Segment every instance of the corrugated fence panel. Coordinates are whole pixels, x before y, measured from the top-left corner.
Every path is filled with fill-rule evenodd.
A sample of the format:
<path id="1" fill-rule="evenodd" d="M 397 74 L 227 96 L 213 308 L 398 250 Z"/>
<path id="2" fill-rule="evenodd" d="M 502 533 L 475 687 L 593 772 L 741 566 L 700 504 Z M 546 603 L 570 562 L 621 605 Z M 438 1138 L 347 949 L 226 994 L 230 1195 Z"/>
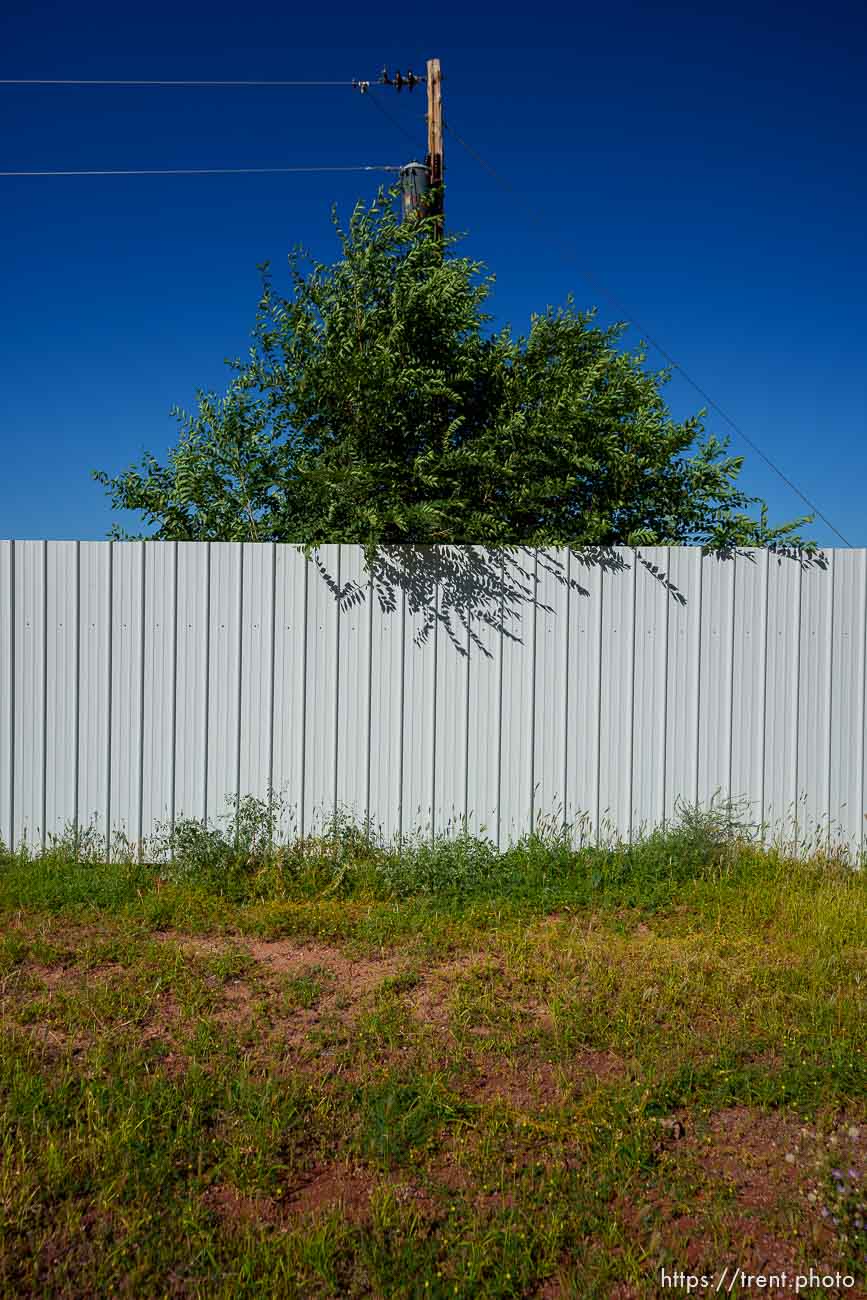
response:
<path id="1" fill-rule="evenodd" d="M 331 545 L 322 548 L 310 573 L 307 595 L 305 702 L 304 827 L 307 834 L 319 829 L 336 814 L 337 792 L 338 688 L 339 684 L 341 616 L 339 600 L 342 579 L 341 566 L 341 546 Z"/>
<path id="2" fill-rule="evenodd" d="M 631 823 L 635 831 L 661 823 L 665 815 L 666 768 L 666 741 L 665 712 L 666 708 L 669 600 L 667 590 L 668 557 L 665 548 L 640 548 L 635 561 L 635 648 L 633 718 L 633 766 Z"/>
<path id="3" fill-rule="evenodd" d="M 699 655 L 697 800 L 703 806 L 729 798 L 729 777 L 731 764 L 734 636 L 735 565 L 714 555 L 703 558 L 701 583 L 702 605 L 701 636 Z"/>
<path id="4" fill-rule="evenodd" d="M 111 621 L 110 790 L 110 822 L 112 834 L 118 834 L 132 844 L 137 842 L 140 822 L 143 767 L 143 726 L 142 705 L 144 685 L 143 645 L 144 641 L 144 571 L 147 543 L 139 542 L 113 547 L 111 599 Z"/>
<path id="5" fill-rule="evenodd" d="M 15 582 L 14 577 L 14 544 L 9 541 L 0 542 L 0 841 L 8 847 L 14 844 L 13 809 L 14 737 L 13 729 L 14 703 L 14 662 L 13 643 Z"/>
<path id="6" fill-rule="evenodd" d="M 207 764 L 206 815 L 209 822 L 222 826 L 233 813 L 233 804 L 240 791 L 240 730 L 243 570 L 244 544 L 218 543 L 210 543 L 209 659 L 207 710 L 208 724 L 206 758 Z"/>
<path id="7" fill-rule="evenodd" d="M 537 600 L 535 642 L 535 670 L 530 681 L 534 690 L 533 777 L 537 791 L 534 803 L 535 822 L 545 827 L 563 827 L 565 823 L 567 748 L 567 712 L 570 689 L 574 689 L 569 676 L 569 648 L 570 554 L 564 550 L 539 553 L 537 569 Z"/>
<path id="8" fill-rule="evenodd" d="M 732 709 L 729 788 L 732 800 L 743 801 L 741 816 L 761 822 L 761 792 L 764 764 L 764 747 L 765 669 L 767 650 L 767 603 L 768 553 L 754 550 L 741 557 L 736 564 L 734 590 Z"/>
<path id="9" fill-rule="evenodd" d="M 608 825 L 630 839 L 632 835 L 632 805 L 634 738 L 634 671 L 636 592 L 636 566 L 619 550 L 618 555 L 624 566 L 623 572 L 605 573 L 603 577 L 602 619 L 601 728 L 599 751 L 599 814 L 603 837 Z"/>
<path id="10" fill-rule="evenodd" d="M 765 720 L 765 767 L 763 785 L 763 819 L 771 836 L 792 841 L 796 808 L 798 710 L 799 698 L 798 684 L 800 653 L 801 588 L 802 571 L 797 564 L 771 555 L 768 573 L 768 611 Z"/>
<path id="11" fill-rule="evenodd" d="M 439 835 L 458 831 L 467 824 L 476 789 L 471 773 L 475 762 L 470 756 L 470 693 L 485 670 L 486 661 L 479 645 L 474 643 L 478 627 L 472 622 L 464 590 L 456 583 L 450 563 L 450 549 L 438 548 L 437 587 L 431 594 L 435 600 L 435 621 L 429 637 L 413 653 L 424 660 L 424 668 L 416 661 L 413 678 L 424 691 L 424 698 L 413 698 L 413 730 L 416 744 L 430 751 L 430 783 L 428 799 L 430 805 L 432 834 Z M 490 634 L 486 643 L 489 654 L 497 654 L 496 638 Z M 431 694 L 429 709 L 426 702 L 428 690 Z M 408 748 L 408 756 L 418 752 Z"/>
<path id="12" fill-rule="evenodd" d="M 833 627 L 834 553 L 829 556 L 827 572 L 815 566 L 802 572 L 797 757 L 798 833 L 813 847 L 827 847 L 830 808 L 831 712 L 833 657 L 832 645 Z"/>
<path id="13" fill-rule="evenodd" d="M 666 745 L 666 822 L 676 820 L 679 803 L 694 803 L 698 797 L 701 652 L 701 632 L 703 608 L 702 581 L 703 577 L 702 556 L 699 550 L 676 548 L 671 550 L 669 561 L 670 602 L 668 616 L 668 635 Z"/>
<path id="14" fill-rule="evenodd" d="M 15 678 L 13 687 L 15 748 L 13 843 L 24 842 L 32 848 L 39 847 L 44 837 L 46 693 L 46 568 L 47 544 L 39 541 L 23 541 L 15 544 L 15 603 L 14 646 Z"/>
<path id="15" fill-rule="evenodd" d="M 148 544 L 145 551 L 143 747 L 141 834 L 144 841 L 152 841 L 155 836 L 163 836 L 172 823 L 174 814 L 176 678 L 176 591 L 178 545 L 170 542 Z"/>
<path id="16" fill-rule="evenodd" d="M 243 553 L 241 633 L 240 638 L 240 792 L 266 800 L 271 782 L 274 707 L 273 702 L 274 683 L 275 547 L 268 545 L 245 545 Z"/>
<path id="17" fill-rule="evenodd" d="M 177 586 L 175 756 L 174 820 L 205 819 L 208 760 L 209 620 L 210 570 L 210 544 L 177 543 Z"/>
<path id="18" fill-rule="evenodd" d="M 504 634 L 496 625 L 497 602 L 483 603 L 484 613 L 471 608 L 469 615 L 467 718 L 467 781 L 466 826 L 470 835 L 483 835 L 496 840 L 501 812 L 500 798 L 503 762 L 502 738 L 503 722 L 502 694 Z M 457 792 L 451 792 L 449 778 L 456 767 L 455 738 L 439 719 L 437 731 L 437 803 L 435 815 L 437 833 L 449 833 L 460 825 L 462 810 Z M 440 636 L 437 687 L 437 707 L 445 700 L 460 698 L 454 653 Z M 527 627 L 532 617 L 530 604 L 522 609 L 522 637 L 529 639 Z"/>
<path id="19" fill-rule="evenodd" d="M 572 556 L 569 565 L 569 590 L 566 612 L 567 625 L 564 634 L 568 641 L 567 665 L 568 691 L 561 704 L 565 721 L 565 821 L 573 830 L 576 841 L 595 839 L 600 835 L 600 795 L 599 758 L 603 720 L 601 684 L 603 651 L 603 628 L 602 619 L 605 576 L 601 568 Z"/>
<path id="20" fill-rule="evenodd" d="M 46 705 L 45 728 L 46 750 L 46 834 L 59 836 L 68 828 L 74 829 L 78 747 L 78 664 L 77 660 L 78 616 L 78 547 L 51 542 L 47 544 L 46 567 Z"/>
<path id="21" fill-rule="evenodd" d="M 371 643 L 370 758 L 369 804 L 373 833 L 388 840 L 395 838 L 401 831 L 401 808 L 403 748 L 403 718 L 405 694 L 404 669 L 406 614 L 406 594 L 403 590 L 391 591 L 388 598 L 374 593 L 370 602 Z"/>
<path id="22" fill-rule="evenodd" d="M 497 713 L 501 720 L 499 729 L 500 771 L 496 800 L 497 818 L 490 837 L 499 845 L 514 842 L 527 833 L 535 823 L 535 813 L 540 800 L 539 775 L 536 770 L 535 738 L 538 722 L 534 685 L 539 675 L 538 652 L 539 628 L 539 576 L 537 558 L 531 554 L 523 558 L 522 571 L 533 598 L 526 603 L 521 629 L 510 632 L 504 626 L 500 636 L 500 656 Z"/>
<path id="23" fill-rule="evenodd" d="M 273 785 L 281 801 L 282 813 L 279 828 L 282 835 L 288 837 L 300 832 L 304 816 L 306 696 L 305 688 L 307 642 L 306 629 L 306 588 L 312 566 L 295 547 L 279 546 L 275 550 L 274 688 L 273 747 Z M 314 570 L 314 581 L 319 581 Z"/>
<path id="24" fill-rule="evenodd" d="M 362 552 L 357 548 L 344 545 L 341 549 L 341 575 L 339 675 L 337 685 L 337 744 L 336 799 L 338 809 L 350 810 L 361 820 L 367 815 L 370 772 L 371 674 L 371 621 L 373 609 L 369 576 L 364 572 Z"/>
<path id="25" fill-rule="evenodd" d="M 81 542 L 79 549 L 79 680 L 78 703 L 79 725 L 78 760 L 78 795 L 77 806 L 79 827 L 100 837 L 106 835 L 110 817 L 111 705 L 111 577 L 116 546 L 112 543 Z"/>
<path id="26" fill-rule="evenodd" d="M 865 688 L 865 619 L 867 615 L 867 551 L 836 551 L 834 557 L 833 660 L 831 679 L 831 720 L 830 787 L 831 835 L 832 843 L 838 836 L 856 845 L 862 842 L 865 827 L 863 778 L 864 770 Z"/>
<path id="27" fill-rule="evenodd" d="M 401 833 L 410 837 L 414 831 L 426 837 L 433 836 L 434 763 L 437 746 L 437 669 L 439 639 L 446 639 L 438 623 L 438 594 L 436 582 L 432 578 L 429 586 L 411 598 L 408 592 L 403 668 L 403 738 L 401 820 Z M 446 696 L 450 708 L 457 709 L 464 729 L 466 722 L 466 691 L 462 697 L 459 687 Z M 454 763 L 464 780 L 466 747 L 461 734 L 455 744 Z M 462 674 L 466 673 L 466 634 L 464 634 L 464 657 L 455 656 L 455 664 L 460 664 Z"/>
<path id="28" fill-rule="evenodd" d="M 251 543 L 0 543 L 0 835 L 7 843 L 38 846 L 70 826 L 124 834 L 134 847 L 149 842 L 159 826 L 185 817 L 222 818 L 241 795 L 264 797 L 272 784 L 287 803 L 280 833 L 312 832 L 341 807 L 385 837 L 472 831 L 507 845 L 541 822 L 573 825 L 576 837 L 633 836 L 676 815 L 678 801 L 707 803 L 716 794 L 749 800 L 752 818 L 789 843 L 863 845 L 867 692 L 867 552 L 831 551 L 814 561 L 750 550 L 733 559 L 702 555 L 698 548 L 622 548 L 596 561 L 563 550 L 499 555 L 473 548 L 435 547 L 424 553 L 390 548 L 384 581 L 371 582 L 358 547 L 324 546 L 307 561 L 298 547 Z"/>

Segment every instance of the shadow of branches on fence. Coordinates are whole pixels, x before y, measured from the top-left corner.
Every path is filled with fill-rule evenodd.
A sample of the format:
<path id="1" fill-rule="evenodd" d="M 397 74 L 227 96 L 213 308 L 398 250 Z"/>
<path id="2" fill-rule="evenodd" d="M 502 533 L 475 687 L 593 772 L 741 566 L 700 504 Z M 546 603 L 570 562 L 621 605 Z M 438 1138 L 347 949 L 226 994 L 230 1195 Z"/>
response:
<path id="1" fill-rule="evenodd" d="M 561 548 L 537 551 L 522 547 L 430 546 L 408 545 L 380 548 L 363 580 L 339 582 L 326 566 L 319 551 L 311 556 L 322 578 L 344 611 L 367 600 L 374 591 L 382 613 L 392 613 L 400 607 L 418 622 L 412 638 L 417 645 L 425 644 L 438 622 L 459 654 L 467 655 L 471 645 L 488 658 L 493 655 L 480 634 L 484 627 L 518 642 L 523 640 L 527 606 L 550 613 L 554 609 L 539 596 L 539 585 L 543 572 L 582 598 L 590 597 L 589 574 L 595 568 L 606 574 L 629 570 L 631 560 L 641 565 L 674 602 L 684 606 L 688 601 L 666 571 L 638 548 Z M 803 568 L 828 566 L 824 556 L 779 548 L 771 552 L 778 562 L 795 561 Z M 739 557 L 755 562 L 755 551 L 714 552 L 717 562 L 730 562 Z"/>

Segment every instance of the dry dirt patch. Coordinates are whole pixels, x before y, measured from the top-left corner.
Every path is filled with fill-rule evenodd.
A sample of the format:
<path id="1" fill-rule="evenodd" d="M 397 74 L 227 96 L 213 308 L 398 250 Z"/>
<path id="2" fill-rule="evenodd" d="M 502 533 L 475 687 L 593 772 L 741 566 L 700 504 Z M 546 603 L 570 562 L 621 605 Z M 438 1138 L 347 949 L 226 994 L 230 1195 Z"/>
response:
<path id="1" fill-rule="evenodd" d="M 454 986 L 460 979 L 479 973 L 489 976 L 502 972 L 502 968 L 495 969 L 492 965 L 490 954 L 479 951 L 474 951 L 448 961 L 437 964 L 430 969 L 419 985 L 408 997 L 407 1004 L 416 1018 L 424 1024 L 437 1028 L 447 1027 L 449 1019 L 449 1002 Z"/>
<path id="2" fill-rule="evenodd" d="M 296 1217 L 306 1214 L 315 1214 L 337 1209 L 351 1222 L 358 1222 L 367 1217 L 374 1182 L 368 1174 L 343 1163 L 313 1169 L 281 1197 L 245 1194 L 228 1184 L 215 1185 L 204 1194 L 203 1201 L 222 1223 L 229 1225 L 267 1226 L 286 1229 Z"/>
<path id="3" fill-rule="evenodd" d="M 120 963 L 104 963 L 84 968 L 70 962 L 65 961 L 56 965 L 46 966 L 35 963 L 27 963 L 25 967 L 28 974 L 39 980 L 49 992 L 59 989 L 65 986 L 80 987 L 99 982 L 106 983 L 114 978 L 121 979 L 129 975 L 128 968 Z"/>
<path id="4" fill-rule="evenodd" d="M 220 1223 L 229 1226 L 278 1226 L 282 1220 L 279 1204 L 273 1197 L 244 1194 L 227 1184 L 219 1184 L 211 1187 L 203 1195 L 202 1200 L 206 1208 L 213 1213 Z"/>
<path id="5" fill-rule="evenodd" d="M 284 1201 L 285 1212 L 294 1215 L 313 1214 L 339 1208 L 343 1216 L 351 1222 L 359 1222 L 368 1217 L 371 1195 L 375 1186 L 375 1181 L 369 1172 L 355 1168 L 348 1164 L 333 1164 L 312 1170 Z"/>
<path id="6" fill-rule="evenodd" d="M 512 1108 L 529 1111 L 535 1107 L 569 1102 L 582 1093 L 623 1076 L 626 1069 L 625 1063 L 615 1053 L 585 1049 L 575 1053 L 569 1060 L 557 1065 L 523 1053 L 511 1059 L 490 1053 L 474 1052 L 470 1059 L 475 1072 L 462 1091 L 474 1100 L 489 1103 L 501 1102 Z"/>
<path id="7" fill-rule="evenodd" d="M 35 1042 L 42 1043 L 49 1053 L 58 1056 L 69 1054 L 76 1057 L 87 1051 L 107 1030 L 135 1028 L 136 1039 L 140 1044 L 171 1038 L 181 1018 L 180 1009 L 171 989 L 163 989 L 152 998 L 144 1014 L 135 1013 L 131 1019 L 113 1015 L 104 1022 L 93 1016 L 72 1028 L 63 1023 L 63 1018 L 52 1018 L 51 1008 L 56 998 L 61 999 L 67 994 L 78 995 L 99 985 L 110 985 L 113 980 L 122 980 L 129 977 L 129 969 L 118 963 L 104 963 L 84 970 L 69 964 L 48 967 L 34 964 L 26 966 L 26 973 L 38 982 L 39 988 L 28 988 L 28 996 L 33 994 L 44 995 L 47 1014 L 44 1018 L 27 1022 L 22 1027 Z"/>
<path id="8" fill-rule="evenodd" d="M 268 972 L 279 974 L 289 974 L 314 966 L 326 967 L 333 974 L 337 982 L 348 991 L 355 990 L 364 991 L 397 969 L 400 960 L 394 957 L 370 958 L 352 958 L 340 948 L 310 941 L 289 939 L 261 940 L 246 938 L 232 941 L 166 932 L 159 936 L 163 942 L 171 942 L 188 951 L 213 956 L 232 951 L 248 955 Z"/>
<path id="9" fill-rule="evenodd" d="M 387 1186 L 401 1205 L 410 1206 L 428 1220 L 438 1215 L 437 1202 L 407 1176 L 399 1174 L 382 1183 L 372 1171 L 342 1161 L 316 1167 L 301 1177 L 279 1197 L 243 1194 L 228 1184 L 215 1185 L 204 1194 L 203 1201 L 222 1223 L 231 1226 L 239 1224 L 287 1230 L 303 1216 L 319 1216 L 336 1211 L 348 1222 L 357 1224 L 369 1221 L 372 1197 L 383 1187 Z"/>

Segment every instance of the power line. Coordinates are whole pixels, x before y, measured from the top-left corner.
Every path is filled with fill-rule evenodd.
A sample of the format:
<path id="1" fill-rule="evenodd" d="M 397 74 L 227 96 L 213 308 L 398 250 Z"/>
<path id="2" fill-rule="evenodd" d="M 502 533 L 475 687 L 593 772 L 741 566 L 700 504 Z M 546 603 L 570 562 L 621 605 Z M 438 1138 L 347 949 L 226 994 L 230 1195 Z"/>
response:
<path id="1" fill-rule="evenodd" d="M 342 87 L 351 88 L 357 83 L 350 81 L 298 80 L 106 80 L 50 79 L 0 79 L 0 85 L 15 86 L 42 86 L 75 87 L 98 86 L 129 87 Z"/>
<path id="2" fill-rule="evenodd" d="M 402 134 L 413 142 L 418 148 L 418 142 L 413 135 L 401 121 L 384 107 L 379 101 L 378 97 L 368 93 L 365 96 L 389 122 L 399 130 Z"/>
<path id="3" fill-rule="evenodd" d="M 346 172 L 398 172 L 400 167 L 385 165 L 369 165 L 331 166 L 272 167 L 260 168 L 214 168 L 120 169 L 47 170 L 41 171 L 0 171 L 0 177 L 59 177 L 82 176 L 138 176 L 279 174 Z"/>
<path id="4" fill-rule="evenodd" d="M 600 284 L 597 278 L 578 265 L 579 274 L 599 293 L 615 306 L 618 311 L 625 314 L 644 337 L 702 398 L 808 507 L 813 514 L 823 521 L 836 536 L 848 547 L 852 545 L 817 506 L 791 481 L 705 390 L 635 318 L 622 301 Z M 520 199 L 521 195 L 506 179 L 456 132 L 446 120 L 445 127 L 460 145 L 507 191 Z M 539 214 L 524 201 L 525 210 L 536 222 L 540 222 Z M 574 255 L 561 244 L 561 252 L 565 252 L 568 261 L 576 262 Z"/>

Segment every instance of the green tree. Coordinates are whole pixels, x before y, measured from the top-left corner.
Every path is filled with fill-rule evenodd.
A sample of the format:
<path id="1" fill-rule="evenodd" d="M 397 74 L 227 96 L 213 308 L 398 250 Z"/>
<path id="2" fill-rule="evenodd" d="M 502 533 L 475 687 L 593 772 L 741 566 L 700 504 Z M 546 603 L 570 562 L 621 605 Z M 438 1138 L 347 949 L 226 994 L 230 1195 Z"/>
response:
<path id="1" fill-rule="evenodd" d="M 289 255 L 292 292 L 287 299 L 276 292 L 266 265 L 249 359 L 229 362 L 233 373 L 224 396 L 200 392 L 194 416 L 177 411 L 181 437 L 162 465 L 152 455 L 115 477 L 95 470 L 115 507 L 141 512 L 157 540 L 281 540 L 311 547 L 335 541 L 363 544 L 370 559 L 381 545 L 466 543 L 490 547 L 700 544 L 713 551 L 749 546 L 815 549 L 796 534 L 809 517 L 771 528 L 764 505 L 736 486 L 743 458 L 727 455 L 727 442 L 703 435 L 702 413 L 681 423 L 672 419 L 661 392 L 670 374 L 645 369 L 646 354 L 621 347 L 624 325 L 601 328 L 572 302 L 532 317 L 527 336 L 493 330 L 484 306 L 493 282 L 479 264 L 453 253 L 454 238 L 438 244 L 427 221 L 399 224 L 391 197 L 382 193 L 371 207 L 357 206 L 346 230 L 334 219 L 343 255 L 332 265 L 309 263 L 300 250 Z"/>

